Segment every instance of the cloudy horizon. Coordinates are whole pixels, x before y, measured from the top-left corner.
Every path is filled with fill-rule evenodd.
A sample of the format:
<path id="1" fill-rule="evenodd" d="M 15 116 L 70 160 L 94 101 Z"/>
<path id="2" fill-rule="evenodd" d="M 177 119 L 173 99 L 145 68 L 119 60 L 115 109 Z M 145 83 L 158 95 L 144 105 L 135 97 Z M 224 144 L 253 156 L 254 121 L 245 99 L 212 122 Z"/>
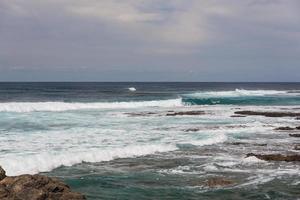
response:
<path id="1" fill-rule="evenodd" d="M 296 0 L 228 0 L 224 1 L 210 0 L 174 0 L 170 1 L 158 0 L 64 0 L 1 0 L 0 8 L 0 81 L 291 81 L 300 81 L 300 2 Z"/>

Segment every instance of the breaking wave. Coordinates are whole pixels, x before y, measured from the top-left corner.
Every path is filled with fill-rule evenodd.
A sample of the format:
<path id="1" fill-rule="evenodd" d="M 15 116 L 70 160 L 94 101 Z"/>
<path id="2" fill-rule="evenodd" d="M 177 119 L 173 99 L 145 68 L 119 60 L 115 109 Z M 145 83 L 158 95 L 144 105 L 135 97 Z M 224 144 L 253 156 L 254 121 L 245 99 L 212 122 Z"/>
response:
<path id="1" fill-rule="evenodd" d="M 177 99 L 163 100 L 148 101 L 122 102 L 108 102 L 86 103 L 78 103 L 56 102 L 14 102 L 0 103 L 0 112 L 27 112 L 44 111 L 55 112 L 72 110 L 93 109 L 124 109 L 129 108 L 152 107 L 171 107 L 182 106 L 182 102 L 180 98 Z"/>
<path id="2" fill-rule="evenodd" d="M 237 89 L 230 91 L 210 91 L 198 92 L 190 94 L 182 95 L 182 100 L 184 104 L 191 105 L 214 105 L 218 104 L 229 105 L 300 105 L 300 95 L 299 91 L 290 91 L 268 90 L 247 90 Z"/>

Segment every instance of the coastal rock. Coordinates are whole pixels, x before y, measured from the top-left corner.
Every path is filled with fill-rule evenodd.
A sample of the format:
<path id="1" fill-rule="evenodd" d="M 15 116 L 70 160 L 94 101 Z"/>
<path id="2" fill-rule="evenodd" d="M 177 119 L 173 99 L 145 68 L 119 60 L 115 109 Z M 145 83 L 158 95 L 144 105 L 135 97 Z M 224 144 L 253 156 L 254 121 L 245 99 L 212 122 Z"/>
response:
<path id="1" fill-rule="evenodd" d="M 0 181 L 4 179 L 6 177 L 6 173 L 4 169 L 0 166 Z"/>
<path id="2" fill-rule="evenodd" d="M 185 129 L 184 132 L 196 132 L 200 130 L 199 128 L 188 128 L 190 129 Z"/>
<path id="3" fill-rule="evenodd" d="M 300 150 L 300 145 L 295 145 L 294 148 L 294 150 Z"/>
<path id="4" fill-rule="evenodd" d="M 166 116 L 175 116 L 180 115 L 178 116 L 189 115 L 203 115 L 206 113 L 203 111 L 181 111 L 183 112 L 179 112 L 167 113 Z"/>
<path id="5" fill-rule="evenodd" d="M 290 137 L 300 137 L 300 134 L 289 134 Z"/>
<path id="6" fill-rule="evenodd" d="M 242 115 L 259 115 L 267 117 L 296 117 L 300 116 L 300 113 L 290 112 L 274 112 L 258 111 L 236 111 L 235 114 Z"/>
<path id="7" fill-rule="evenodd" d="M 239 118 L 240 117 L 247 117 L 244 115 L 232 115 L 229 117 L 234 117 L 232 118 L 237 117 Z"/>
<path id="8" fill-rule="evenodd" d="M 69 187 L 69 186 L 56 179 L 41 175 L 21 175 L 19 176 L 15 176 L 7 177 L 3 178 L 0 182 L 0 199 L 3 200 L 72 200 L 82 200 L 87 199 L 81 194 L 76 192 L 72 192 Z M 5 171 L 1 168 L 4 172 L 5 175 Z"/>
<path id="9" fill-rule="evenodd" d="M 234 184 L 234 182 L 232 180 L 226 179 L 222 177 L 213 177 L 215 178 L 208 179 L 205 184 L 207 186 L 212 188 L 215 187 L 222 187 Z"/>
<path id="10" fill-rule="evenodd" d="M 258 154 L 250 153 L 245 156 L 247 157 L 254 156 L 259 159 L 267 161 L 280 161 L 291 162 L 300 161 L 300 155 L 290 155 L 274 154 Z"/>
<path id="11" fill-rule="evenodd" d="M 288 127 L 280 127 L 273 129 L 276 130 L 285 130 L 283 131 L 289 130 L 293 130 L 295 129 L 290 127 L 286 126 Z"/>
<path id="12" fill-rule="evenodd" d="M 300 126 L 298 126 L 294 129 L 300 130 Z"/>

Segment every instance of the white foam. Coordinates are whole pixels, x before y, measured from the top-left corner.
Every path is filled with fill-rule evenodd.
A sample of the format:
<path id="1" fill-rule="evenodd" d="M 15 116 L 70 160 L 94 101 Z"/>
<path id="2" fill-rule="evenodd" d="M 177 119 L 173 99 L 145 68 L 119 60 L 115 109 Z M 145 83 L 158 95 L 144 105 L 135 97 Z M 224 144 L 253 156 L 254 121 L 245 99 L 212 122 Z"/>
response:
<path id="1" fill-rule="evenodd" d="M 44 153 L 32 155 L 17 156 L 9 157 L 4 157 L 0 158 L 0 162 L 2 166 L 6 171 L 8 175 L 33 174 L 50 171 L 58 167 L 63 166 L 71 166 L 83 162 L 94 162 L 109 161 L 118 158 L 124 158 L 131 157 L 140 156 L 157 153 L 158 152 L 165 152 L 172 151 L 178 149 L 172 145 L 144 145 L 142 146 L 129 146 L 121 148 L 109 149 L 104 150 L 96 149 L 92 149 L 88 151 L 82 152 L 62 152 L 56 155 L 49 153 Z"/>
<path id="2" fill-rule="evenodd" d="M 288 91 L 269 90 L 250 90 L 238 89 L 234 89 L 236 90 L 228 91 L 210 91 L 198 92 L 186 95 L 185 96 L 197 98 L 204 98 L 223 97 L 232 97 L 251 96 L 259 96 L 278 95 L 295 95 L 295 93 L 288 93 Z"/>
<path id="3" fill-rule="evenodd" d="M 132 92 L 135 92 L 136 90 L 137 89 L 133 87 L 129 87 L 128 90 Z"/>
<path id="4" fill-rule="evenodd" d="M 214 134 L 214 136 L 212 137 L 206 138 L 208 139 L 204 139 L 192 141 L 188 142 L 193 145 L 200 146 L 211 145 L 224 142 L 227 140 L 227 136 L 224 134 L 220 133 L 218 134 Z"/>
<path id="5" fill-rule="evenodd" d="M 16 102 L 0 103 L 0 112 L 24 112 L 45 111 L 55 112 L 72 110 L 91 109 L 119 109 L 147 107 L 173 107 L 182 106 L 181 99 L 171 99 L 169 100 L 146 101 L 124 102 L 110 102 L 88 103 L 78 103 L 56 102 Z"/>

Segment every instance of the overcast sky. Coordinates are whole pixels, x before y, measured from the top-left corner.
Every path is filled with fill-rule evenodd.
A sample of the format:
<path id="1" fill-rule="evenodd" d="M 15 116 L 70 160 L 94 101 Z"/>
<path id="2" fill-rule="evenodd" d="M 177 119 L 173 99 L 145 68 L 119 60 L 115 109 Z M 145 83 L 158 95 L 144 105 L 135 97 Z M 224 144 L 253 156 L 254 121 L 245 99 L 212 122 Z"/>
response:
<path id="1" fill-rule="evenodd" d="M 300 0 L 294 0 L 0 0 L 0 81 L 7 81 L 300 81 Z"/>

